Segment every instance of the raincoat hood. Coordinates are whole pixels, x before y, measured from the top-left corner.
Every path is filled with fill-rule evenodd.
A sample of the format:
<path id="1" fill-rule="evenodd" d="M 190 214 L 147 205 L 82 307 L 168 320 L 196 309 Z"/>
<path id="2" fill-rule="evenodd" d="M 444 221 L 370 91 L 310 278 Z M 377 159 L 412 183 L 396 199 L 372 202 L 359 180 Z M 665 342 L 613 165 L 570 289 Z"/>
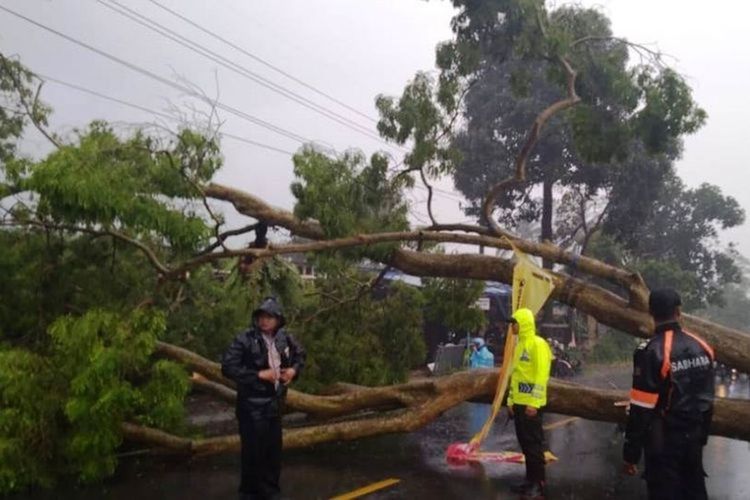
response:
<path id="1" fill-rule="evenodd" d="M 472 339 L 472 344 L 476 345 L 477 348 L 482 348 L 485 344 L 485 340 L 479 337 L 477 337 Z"/>
<path id="2" fill-rule="evenodd" d="M 541 336 L 536 335 L 534 313 L 525 307 L 517 310 L 512 316 L 519 326 L 519 338 L 514 351 L 509 393 L 507 402 L 510 407 L 512 404 L 531 406 L 535 408 L 543 408 L 546 404 L 547 386 L 550 372 L 552 355 L 548 344 Z"/>
<path id="3" fill-rule="evenodd" d="M 283 327 L 285 323 L 285 319 L 283 313 L 283 309 L 275 297 L 266 297 L 260 305 L 252 314 L 252 326 L 257 326 L 257 317 L 263 312 L 274 316 L 279 319 L 279 329 Z"/>
<path id="4" fill-rule="evenodd" d="M 533 312 L 529 309 L 525 308 L 520 308 L 511 316 L 515 319 L 519 326 L 519 339 L 525 340 L 530 339 L 536 336 L 535 320 Z"/>

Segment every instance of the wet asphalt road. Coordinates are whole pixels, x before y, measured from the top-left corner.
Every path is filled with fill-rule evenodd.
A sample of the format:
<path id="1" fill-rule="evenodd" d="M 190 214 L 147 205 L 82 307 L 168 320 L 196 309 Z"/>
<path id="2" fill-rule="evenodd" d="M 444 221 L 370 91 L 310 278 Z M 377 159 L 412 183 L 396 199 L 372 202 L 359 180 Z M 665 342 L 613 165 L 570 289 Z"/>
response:
<path id="1" fill-rule="evenodd" d="M 285 499 L 318 499 L 329 498 L 387 478 L 400 479 L 397 485 L 365 497 L 369 499 L 517 499 L 508 488 L 523 479 L 523 466 L 514 464 L 493 464 L 469 467 L 455 467 L 447 465 L 444 455 L 447 444 L 468 440 L 472 434 L 472 418 L 477 410 L 470 402 L 453 409 L 422 430 L 408 435 L 383 436 L 355 442 L 331 444 L 285 454 L 282 478 Z M 588 500 L 645 498 L 645 485 L 641 479 L 620 474 L 622 438 L 614 424 L 579 420 L 547 432 L 549 447 L 561 460 L 548 466 L 548 499 L 575 499 Z M 54 492 L 30 495 L 35 499 L 61 498 L 130 500 L 165 499 L 237 499 L 239 457 L 227 456 L 196 460 L 186 466 L 185 462 L 149 464 L 147 468 L 132 461 L 123 464 L 117 476 L 105 485 L 79 489 L 64 487 Z M 705 449 L 704 464 L 709 475 L 708 484 L 710 498 L 717 500 L 750 500 L 750 443 L 713 437 Z M 512 424 L 504 427 L 501 414 L 485 447 L 488 451 L 517 449 Z M 731 397 L 750 398 L 750 386 L 746 380 L 719 387 L 719 392 Z M 544 423 L 549 424 L 566 417 L 546 414 Z"/>

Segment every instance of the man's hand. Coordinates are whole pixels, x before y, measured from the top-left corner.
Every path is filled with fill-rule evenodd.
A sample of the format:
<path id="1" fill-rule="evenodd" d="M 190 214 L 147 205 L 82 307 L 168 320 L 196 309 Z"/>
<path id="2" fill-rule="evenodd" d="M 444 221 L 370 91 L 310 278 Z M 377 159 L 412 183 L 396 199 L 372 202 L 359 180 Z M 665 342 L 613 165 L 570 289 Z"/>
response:
<path id="1" fill-rule="evenodd" d="M 281 374 L 280 378 L 281 382 L 285 385 L 288 385 L 294 378 L 296 374 L 296 370 L 293 368 L 287 368 L 281 370 Z"/>
<path id="2" fill-rule="evenodd" d="M 258 372 L 258 378 L 264 381 L 272 383 L 275 383 L 277 379 L 274 370 L 270 369 L 265 369 Z"/>
<path id="3" fill-rule="evenodd" d="M 513 405 L 508 405 L 507 407 L 510 418 L 514 418 L 514 414 Z"/>
<path id="4" fill-rule="evenodd" d="M 532 406 L 526 406 L 525 409 L 525 415 L 532 418 L 536 416 L 538 412 L 537 408 L 536 408 Z"/>
<path id="5" fill-rule="evenodd" d="M 637 475 L 638 471 L 637 465 L 624 462 L 623 469 L 623 471 L 626 475 L 633 476 Z"/>

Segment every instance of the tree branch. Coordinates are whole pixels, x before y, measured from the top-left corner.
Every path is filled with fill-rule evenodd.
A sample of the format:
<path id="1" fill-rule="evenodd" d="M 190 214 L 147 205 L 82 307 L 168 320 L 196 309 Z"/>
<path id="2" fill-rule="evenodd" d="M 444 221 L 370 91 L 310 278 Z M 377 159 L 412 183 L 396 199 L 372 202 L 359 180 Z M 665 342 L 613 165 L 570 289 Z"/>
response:
<path id="1" fill-rule="evenodd" d="M 576 94 L 575 85 L 577 74 L 565 56 L 559 56 L 558 60 L 565 70 L 567 79 L 567 94 L 566 98 L 558 101 L 549 106 L 538 115 L 527 134 L 526 140 L 515 161 L 515 171 L 514 175 L 499 182 L 489 189 L 482 206 L 482 212 L 485 220 L 494 233 L 501 235 L 508 235 L 493 218 L 492 213 L 497 197 L 502 193 L 526 181 L 526 163 L 531 152 L 538 141 L 542 129 L 549 119 L 557 113 L 574 106 L 580 101 L 580 97 Z"/>
<path id="2" fill-rule="evenodd" d="M 19 98 L 19 101 L 24 109 L 26 115 L 38 131 L 51 143 L 58 149 L 62 148 L 62 144 L 50 134 L 46 130 L 43 123 L 39 121 L 37 112 L 39 104 L 39 97 L 44 81 L 41 79 L 35 93 L 34 98 L 31 104 L 28 103 L 25 95 L 27 91 L 26 90 L 14 71 L 10 62 L 1 52 L 0 55 L 0 63 L 2 64 L 4 72 L 9 76 Z"/>
<path id="3" fill-rule="evenodd" d="M 427 208 L 429 217 L 433 226 L 438 224 L 435 218 L 432 210 L 433 190 L 432 185 L 428 181 L 424 172 L 424 168 L 420 168 L 419 171 L 422 181 L 426 187 L 428 191 Z"/>
<path id="4" fill-rule="evenodd" d="M 590 35 L 579 38 L 570 44 L 570 48 L 574 49 L 579 45 L 593 41 L 614 41 L 622 44 L 634 49 L 643 58 L 645 53 L 647 57 L 659 66 L 664 66 L 663 60 L 664 56 L 662 52 L 650 48 L 645 45 L 629 41 L 624 38 L 612 36 L 601 36 Z"/>
<path id="5" fill-rule="evenodd" d="M 31 220 L 23 221 L 16 220 L 9 222 L 4 222 L 3 225 L 10 226 L 28 226 L 39 227 L 48 230 L 50 229 L 89 234 L 96 236 L 110 236 L 135 247 L 141 251 L 160 275 L 172 275 L 175 273 L 161 262 L 154 251 L 142 242 L 119 232 L 111 230 L 97 230 L 90 228 L 64 224 L 55 224 L 37 220 Z"/>
<path id="6" fill-rule="evenodd" d="M 367 283 L 360 286 L 359 292 L 347 299 L 340 301 L 333 305 L 319 309 L 314 313 L 303 320 L 302 321 L 303 324 L 311 321 L 325 312 L 337 309 L 344 305 L 359 301 L 365 293 L 371 290 L 380 283 L 386 274 L 391 270 L 391 266 L 385 266 L 378 275 Z"/>
<path id="7" fill-rule="evenodd" d="M 232 203 L 235 208 L 239 213 L 267 222 L 269 226 L 280 226 L 286 228 L 294 234 L 311 239 L 321 239 L 325 237 L 322 227 L 317 221 L 299 221 L 292 213 L 282 209 L 274 208 L 258 198 L 246 192 L 215 183 L 211 183 L 203 189 L 206 196 Z"/>
<path id="8" fill-rule="evenodd" d="M 351 440 L 384 434 L 410 432 L 420 428 L 437 418 L 447 410 L 467 400 L 490 401 L 495 394 L 498 376 L 497 370 L 473 370 L 387 387 L 356 390 L 340 396 L 337 403 L 323 404 L 329 415 L 344 414 L 355 419 L 284 430 L 283 447 L 287 449 L 306 447 L 326 442 Z M 592 420 L 624 423 L 626 419 L 625 407 L 615 404 L 628 399 L 625 391 L 601 390 L 555 380 L 550 380 L 547 409 L 556 413 L 574 415 Z M 125 439 L 185 455 L 198 455 L 237 452 L 240 444 L 238 435 L 234 435 L 205 439 L 190 440 L 156 429 L 125 423 L 121 427 Z M 716 399 L 711 434 L 750 441 L 750 428 L 744 424 L 750 412 L 750 400 Z M 402 400 L 411 401 L 412 405 L 406 410 L 391 410 L 364 418 L 358 418 L 357 412 L 362 408 L 377 408 L 376 400 L 388 401 L 387 409 Z M 311 401 L 332 401 L 329 397 L 305 395 Z M 359 404 L 350 406 L 351 410 L 347 412 L 340 411 L 355 399 Z"/>
<path id="9" fill-rule="evenodd" d="M 391 241 L 427 241 L 465 243 L 507 249 L 511 249 L 506 241 L 491 236 L 491 230 L 483 227 L 459 224 L 450 225 L 434 225 L 429 228 L 441 231 L 450 231 L 455 230 L 478 233 L 491 239 L 452 234 L 447 235 L 433 231 L 420 231 L 408 233 L 382 233 L 378 235 L 363 235 L 324 242 L 322 247 L 315 244 L 311 246 L 284 246 L 286 250 L 276 251 L 272 245 L 266 251 L 275 253 L 265 254 L 304 252 Z M 648 289 L 643 287 L 641 278 L 634 273 L 608 265 L 592 258 L 579 256 L 548 243 L 536 243 L 520 239 L 511 233 L 503 232 L 504 236 L 511 240 L 522 251 L 556 262 L 579 267 L 583 271 L 622 285 L 633 294 L 640 297 L 647 293 Z M 297 234 L 317 240 L 324 238 L 324 231 L 316 221 L 300 221 L 290 212 L 279 209 L 274 209 L 258 198 L 239 190 L 213 184 L 206 189 L 207 195 L 231 202 L 240 213 L 258 219 L 271 221 Z M 216 259 L 248 254 L 262 257 L 261 250 L 245 249 L 203 256 L 184 265 L 191 267 Z"/>
<path id="10" fill-rule="evenodd" d="M 210 253 L 220 246 L 226 250 L 223 244 L 227 238 L 251 232 L 256 229 L 259 223 L 254 223 L 237 229 L 231 230 L 226 231 L 216 236 L 217 240 L 196 254 L 198 255 L 202 255 Z"/>

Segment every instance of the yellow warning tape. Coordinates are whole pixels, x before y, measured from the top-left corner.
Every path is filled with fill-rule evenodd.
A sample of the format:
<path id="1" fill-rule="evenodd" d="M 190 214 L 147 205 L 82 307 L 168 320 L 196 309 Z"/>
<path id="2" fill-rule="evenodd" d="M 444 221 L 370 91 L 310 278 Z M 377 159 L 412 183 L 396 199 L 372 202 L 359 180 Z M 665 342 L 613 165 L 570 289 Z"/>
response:
<path id="1" fill-rule="evenodd" d="M 390 478 L 363 487 L 341 495 L 331 498 L 331 500 L 352 500 L 399 483 L 399 479 Z"/>

